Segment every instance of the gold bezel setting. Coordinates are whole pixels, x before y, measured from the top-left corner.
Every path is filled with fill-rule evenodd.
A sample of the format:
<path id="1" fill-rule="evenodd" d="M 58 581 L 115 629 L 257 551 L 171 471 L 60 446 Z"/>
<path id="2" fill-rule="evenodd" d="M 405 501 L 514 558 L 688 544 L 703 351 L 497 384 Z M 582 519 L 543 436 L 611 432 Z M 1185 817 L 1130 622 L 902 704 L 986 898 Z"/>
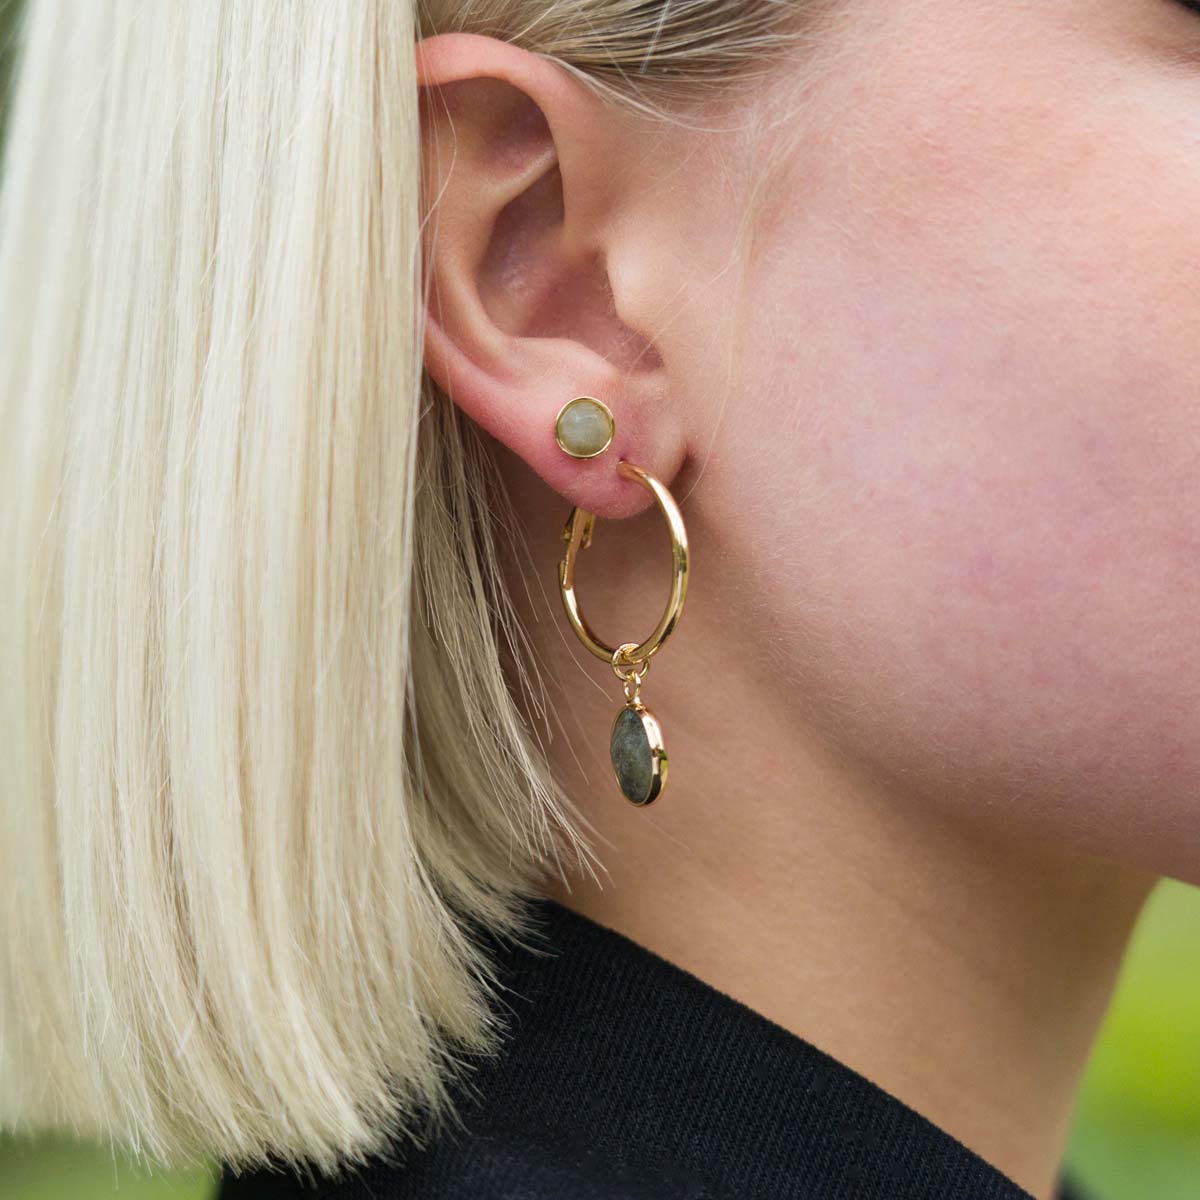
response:
<path id="1" fill-rule="evenodd" d="M 579 396 L 568 401 L 561 407 L 556 416 L 554 426 L 555 440 L 560 449 L 572 457 L 579 459 L 588 459 L 596 457 L 606 451 L 612 443 L 615 433 L 615 422 L 612 412 L 604 402 L 592 396 Z M 561 422 L 564 415 L 574 407 L 583 404 L 588 405 L 598 409 L 604 417 L 608 431 L 605 443 L 596 450 L 584 454 L 572 449 L 563 439 L 561 429 Z"/>
<path id="2" fill-rule="evenodd" d="M 647 707 L 639 702 L 632 702 L 621 707 L 617 712 L 610 731 L 610 760 L 615 778 L 622 793 L 631 804 L 641 807 L 651 804 L 664 790 L 667 779 L 668 758 L 665 748 L 661 725 Z M 631 711 L 637 715 L 646 738 L 649 757 L 650 780 L 646 795 L 640 799 L 630 795 L 618 769 L 612 747 L 618 725 L 626 713 Z"/>

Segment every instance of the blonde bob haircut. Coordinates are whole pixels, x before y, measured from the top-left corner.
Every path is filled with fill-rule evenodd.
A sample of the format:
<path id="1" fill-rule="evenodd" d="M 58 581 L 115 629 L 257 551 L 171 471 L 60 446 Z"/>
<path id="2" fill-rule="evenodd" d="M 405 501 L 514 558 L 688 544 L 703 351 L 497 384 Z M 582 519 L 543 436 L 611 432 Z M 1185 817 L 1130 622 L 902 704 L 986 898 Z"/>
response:
<path id="1" fill-rule="evenodd" d="M 500 582 L 499 554 L 518 552 L 481 435 L 422 371 L 423 303 L 416 38 L 455 29 L 496 36 L 552 59 L 604 94 L 667 120 L 671 103 L 754 78 L 795 35 L 803 0 L 425 0 L 203 0 L 31 0 L 22 29 L 0 204 L 0 955 L 0 1125 L 14 1131 L 56 1129 L 108 1140 L 157 1165 L 359 1160 L 447 1115 L 453 1073 L 501 1031 L 489 958 L 471 923 L 518 937 L 550 870 L 592 853 L 501 671 L 522 640 Z"/>

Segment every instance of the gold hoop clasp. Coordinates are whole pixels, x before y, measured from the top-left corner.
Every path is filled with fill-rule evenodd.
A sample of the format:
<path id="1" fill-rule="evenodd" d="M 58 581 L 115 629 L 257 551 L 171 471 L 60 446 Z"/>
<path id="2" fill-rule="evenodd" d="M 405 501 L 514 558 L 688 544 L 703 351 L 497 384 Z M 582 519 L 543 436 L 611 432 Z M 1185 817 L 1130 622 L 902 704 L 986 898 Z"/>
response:
<path id="1" fill-rule="evenodd" d="M 578 551 L 590 547 L 595 523 L 595 515 L 577 507 L 572 509 L 562 533 L 567 548 L 559 569 L 560 591 L 569 622 L 582 643 L 598 658 L 610 663 L 616 671 L 618 654 L 625 664 L 633 666 L 640 662 L 648 665 L 649 658 L 662 646 L 679 620 L 687 590 L 689 558 L 686 530 L 680 511 L 668 489 L 654 475 L 621 458 L 616 469 L 623 477 L 640 483 L 650 491 L 666 521 L 671 539 L 673 575 L 670 596 L 658 625 L 642 644 L 623 643 L 620 647 L 609 646 L 595 635 L 581 612 L 574 586 L 574 570 Z"/>

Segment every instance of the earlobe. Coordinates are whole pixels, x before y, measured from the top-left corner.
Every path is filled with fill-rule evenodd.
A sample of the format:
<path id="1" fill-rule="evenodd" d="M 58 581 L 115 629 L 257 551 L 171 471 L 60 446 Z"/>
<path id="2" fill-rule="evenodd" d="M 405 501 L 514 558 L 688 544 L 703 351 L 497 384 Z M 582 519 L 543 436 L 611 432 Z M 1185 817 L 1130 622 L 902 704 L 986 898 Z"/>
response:
<path id="1" fill-rule="evenodd" d="M 573 503 L 606 517 L 629 515 L 647 506 L 645 491 L 619 476 L 613 464 L 624 456 L 670 478 L 684 457 L 681 439 L 665 418 L 666 368 L 653 345 L 621 317 L 622 297 L 614 295 L 606 264 L 621 230 L 622 189 L 632 185 L 620 168 L 623 119 L 557 65 L 512 45 L 477 35 L 443 33 L 418 44 L 425 204 L 424 251 L 427 291 L 425 366 L 433 381 L 480 426 L 523 458 L 543 479 Z M 616 416 L 614 445 L 593 461 L 564 455 L 555 438 L 555 418 L 565 402 L 580 394 L 600 397 Z"/>

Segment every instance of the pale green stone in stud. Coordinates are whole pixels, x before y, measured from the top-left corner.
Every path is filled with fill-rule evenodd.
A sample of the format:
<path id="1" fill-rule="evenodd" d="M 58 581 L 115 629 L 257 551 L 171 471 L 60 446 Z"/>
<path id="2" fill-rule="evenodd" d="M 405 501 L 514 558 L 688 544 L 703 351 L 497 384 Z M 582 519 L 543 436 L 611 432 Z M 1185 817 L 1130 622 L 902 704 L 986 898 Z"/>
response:
<path id="1" fill-rule="evenodd" d="M 584 458 L 596 456 L 610 445 L 613 434 L 613 425 L 611 415 L 603 404 L 591 397 L 579 397 L 565 405 L 559 414 L 556 423 L 556 437 L 559 445 L 567 453 L 575 457 Z"/>
<path id="2" fill-rule="evenodd" d="M 619 784 L 626 798 L 636 804 L 644 803 L 650 795 L 653 784 L 654 760 L 653 752 L 641 718 L 635 709 L 624 707 L 615 721 L 611 737 L 611 758 Z"/>

